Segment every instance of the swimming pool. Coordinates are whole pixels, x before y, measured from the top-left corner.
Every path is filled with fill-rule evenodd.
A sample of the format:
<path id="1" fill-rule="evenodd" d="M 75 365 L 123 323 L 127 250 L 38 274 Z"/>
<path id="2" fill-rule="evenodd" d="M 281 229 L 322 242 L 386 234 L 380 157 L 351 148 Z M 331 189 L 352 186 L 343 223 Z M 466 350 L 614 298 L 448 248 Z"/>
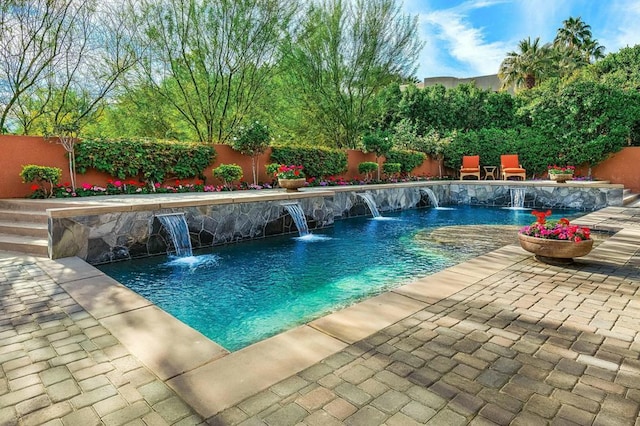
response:
<path id="1" fill-rule="evenodd" d="M 211 248 L 196 252 L 194 258 L 170 258 L 163 256 L 97 266 L 101 270 L 230 351 L 236 350 L 359 301 L 461 262 L 482 253 L 466 245 L 450 246 L 431 239 L 429 233 L 437 228 L 455 225 L 525 225 L 535 220 L 528 210 L 518 210 L 462 206 L 454 209 L 418 209 L 386 214 L 383 220 L 356 218 L 337 221 L 332 228 L 314 232 L 311 239 L 301 239 L 291 235 Z M 563 210 L 553 217 L 572 216 L 580 213 Z M 513 227 L 513 243 L 517 227 Z"/>

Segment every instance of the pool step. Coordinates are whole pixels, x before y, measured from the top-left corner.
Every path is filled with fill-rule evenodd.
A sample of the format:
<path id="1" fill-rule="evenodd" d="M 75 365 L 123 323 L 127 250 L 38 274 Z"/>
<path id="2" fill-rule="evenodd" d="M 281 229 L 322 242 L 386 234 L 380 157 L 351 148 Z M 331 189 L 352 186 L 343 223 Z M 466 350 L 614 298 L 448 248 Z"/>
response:
<path id="1" fill-rule="evenodd" d="M 9 199 L 0 201 L 0 250 L 44 256 L 48 256 L 48 216 L 45 209 L 64 206 L 64 204 L 42 200 L 35 200 Z"/>
<path id="2" fill-rule="evenodd" d="M 0 250 L 30 254 L 34 255 L 47 256 L 48 254 L 48 238 L 41 238 L 30 236 L 26 236 L 11 234 L 0 232 Z"/>

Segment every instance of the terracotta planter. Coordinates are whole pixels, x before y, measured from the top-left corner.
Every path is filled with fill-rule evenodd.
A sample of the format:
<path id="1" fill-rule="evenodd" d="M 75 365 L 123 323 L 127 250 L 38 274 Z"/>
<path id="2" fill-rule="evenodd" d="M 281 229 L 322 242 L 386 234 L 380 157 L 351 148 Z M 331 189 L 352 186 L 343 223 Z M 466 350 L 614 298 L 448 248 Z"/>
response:
<path id="1" fill-rule="evenodd" d="M 587 255 L 592 250 L 593 244 L 593 240 L 591 239 L 578 242 L 559 240 L 546 239 L 518 234 L 519 241 L 523 249 L 534 254 L 537 260 L 545 263 L 556 264 L 569 264 L 573 262 L 573 258 Z"/>
<path id="2" fill-rule="evenodd" d="M 278 182 L 279 186 L 286 189 L 286 192 L 297 192 L 299 188 L 303 187 L 304 186 L 306 181 L 304 178 L 292 179 L 284 179 L 278 178 Z"/>
<path id="3" fill-rule="evenodd" d="M 554 180 L 558 183 L 564 183 L 568 180 L 570 180 L 574 177 L 572 173 L 549 173 L 549 176 L 550 180 Z"/>

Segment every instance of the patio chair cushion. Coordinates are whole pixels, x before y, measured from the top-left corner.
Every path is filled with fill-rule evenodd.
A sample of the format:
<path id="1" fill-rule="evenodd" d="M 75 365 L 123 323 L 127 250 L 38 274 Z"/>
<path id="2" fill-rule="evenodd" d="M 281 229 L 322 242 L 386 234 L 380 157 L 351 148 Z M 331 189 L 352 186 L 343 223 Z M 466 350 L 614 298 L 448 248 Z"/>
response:
<path id="1" fill-rule="evenodd" d="M 480 160 L 478 155 L 474 156 L 463 156 L 462 163 L 461 171 L 479 171 L 480 167 L 479 162 L 480 164 Z"/>
<path id="2" fill-rule="evenodd" d="M 521 168 L 519 161 L 519 158 L 517 154 L 513 155 L 512 154 L 508 155 L 501 155 L 501 167 L 503 170 L 508 169 L 520 169 L 523 171 L 525 170 Z"/>

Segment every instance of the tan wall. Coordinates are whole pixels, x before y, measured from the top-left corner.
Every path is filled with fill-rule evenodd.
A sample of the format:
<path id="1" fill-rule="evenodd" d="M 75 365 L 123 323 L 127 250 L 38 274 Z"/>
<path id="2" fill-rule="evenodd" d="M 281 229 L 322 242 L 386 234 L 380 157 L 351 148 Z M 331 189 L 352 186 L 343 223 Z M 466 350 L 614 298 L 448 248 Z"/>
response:
<path id="1" fill-rule="evenodd" d="M 48 141 L 40 137 L 26 136 L 0 135 L 0 198 L 22 198 L 31 193 L 31 183 L 22 183 L 19 174 L 23 165 L 31 164 L 62 168 L 62 182 L 70 182 L 67 160 L 64 148 L 53 140 Z M 640 147 L 627 147 L 591 170 L 595 178 L 623 184 L 634 192 L 640 193 L 640 173 L 636 172 L 640 161 Z M 233 150 L 229 145 L 215 145 L 217 153 L 216 161 L 204 171 L 208 183 L 219 184 L 212 176 L 212 169 L 223 163 L 235 163 L 244 168 L 244 180 L 250 182 L 252 178 L 250 157 L 244 156 Z M 375 157 L 372 153 L 366 154 L 356 150 L 348 150 L 348 170 L 343 176 L 346 180 L 358 177 L 358 163 L 365 161 L 375 161 Z M 90 170 L 87 174 L 78 174 L 78 184 L 87 183 L 99 185 L 105 185 L 112 177 L 106 174 Z M 438 162 L 428 159 L 413 172 L 413 176 L 438 176 Z M 270 161 L 270 149 L 258 158 L 259 181 L 270 181 L 271 177 L 266 175 L 265 167 Z M 381 158 L 378 163 L 383 164 L 385 159 Z"/>

